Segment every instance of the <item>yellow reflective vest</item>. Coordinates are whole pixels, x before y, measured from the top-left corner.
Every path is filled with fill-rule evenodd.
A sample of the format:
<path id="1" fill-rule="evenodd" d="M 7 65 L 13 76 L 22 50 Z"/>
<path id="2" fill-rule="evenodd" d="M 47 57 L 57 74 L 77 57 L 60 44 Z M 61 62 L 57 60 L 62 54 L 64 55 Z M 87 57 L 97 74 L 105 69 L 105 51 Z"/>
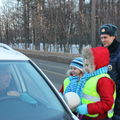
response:
<path id="1" fill-rule="evenodd" d="M 97 91 L 97 84 L 99 79 L 103 77 L 108 77 L 109 78 L 111 77 L 107 74 L 102 74 L 98 75 L 89 79 L 85 84 L 84 88 L 83 89 L 83 93 L 81 101 L 82 104 L 87 104 L 94 103 L 98 101 L 100 101 L 100 97 Z M 112 106 L 112 107 L 108 112 L 108 114 L 107 114 L 110 119 L 113 115 L 114 113 L 113 109 L 114 111 L 115 102 Z M 93 118 L 98 116 L 100 114 L 89 115 L 91 114 L 87 114 L 85 115 L 89 117 L 93 117 Z M 116 89 L 113 96 L 114 98 L 115 101 L 116 95 Z"/>
<path id="2" fill-rule="evenodd" d="M 63 93 L 64 92 L 66 88 L 69 84 L 70 82 L 69 78 L 66 78 L 63 83 L 64 86 L 63 91 L 64 89 Z"/>

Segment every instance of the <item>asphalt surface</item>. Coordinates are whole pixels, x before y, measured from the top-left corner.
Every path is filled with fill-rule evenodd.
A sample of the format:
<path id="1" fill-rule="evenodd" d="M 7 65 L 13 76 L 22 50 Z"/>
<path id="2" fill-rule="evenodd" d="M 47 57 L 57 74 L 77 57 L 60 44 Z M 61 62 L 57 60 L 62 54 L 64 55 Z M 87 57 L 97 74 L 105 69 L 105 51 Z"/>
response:
<path id="1" fill-rule="evenodd" d="M 80 57 L 80 54 L 74 54 L 66 53 L 52 52 L 43 51 L 35 50 L 28 50 L 14 49 L 21 52 L 27 56 L 31 58 L 33 58 L 45 60 L 52 61 L 60 63 L 68 64 L 69 65 L 74 58 L 79 57 Z"/>
<path id="2" fill-rule="evenodd" d="M 31 58 L 41 69 L 47 76 L 55 86 L 58 90 L 59 91 L 62 85 L 64 80 L 67 76 L 66 73 L 69 68 L 69 65 L 67 64 L 54 62 L 46 60 L 37 59 L 35 58 Z"/>

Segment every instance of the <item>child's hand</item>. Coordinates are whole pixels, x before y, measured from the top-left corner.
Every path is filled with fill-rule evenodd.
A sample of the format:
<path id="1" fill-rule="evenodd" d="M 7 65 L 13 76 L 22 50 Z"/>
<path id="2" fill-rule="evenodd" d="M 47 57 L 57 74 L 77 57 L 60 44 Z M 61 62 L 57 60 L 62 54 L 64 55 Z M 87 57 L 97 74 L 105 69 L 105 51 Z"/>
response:
<path id="1" fill-rule="evenodd" d="M 87 105 L 81 105 L 77 107 L 76 111 L 82 115 L 87 114 L 88 114 Z"/>

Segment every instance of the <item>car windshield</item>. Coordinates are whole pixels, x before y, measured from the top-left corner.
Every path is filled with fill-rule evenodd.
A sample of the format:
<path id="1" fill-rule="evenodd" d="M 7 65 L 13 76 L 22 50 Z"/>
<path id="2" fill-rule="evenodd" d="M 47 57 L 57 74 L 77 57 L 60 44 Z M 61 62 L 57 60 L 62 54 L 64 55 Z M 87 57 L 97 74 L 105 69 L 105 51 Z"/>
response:
<path id="1" fill-rule="evenodd" d="M 38 120 L 47 119 L 52 120 L 56 119 L 59 120 L 66 119 L 70 120 L 71 118 L 70 114 L 66 111 L 62 104 L 57 97 L 51 88 L 47 83 L 43 74 L 40 72 L 31 64 L 27 61 L 11 61 L 7 62 L 3 61 L 5 62 L 0 62 L 0 72 L 9 75 L 9 78 L 12 80 L 7 79 L 6 86 L 2 89 L 1 85 L 0 84 L 0 107 L 0 115 L 2 119 L 7 120 L 24 120 L 22 119 L 29 120 Z M 8 91 L 6 90 L 12 91 L 16 91 L 19 93 L 19 97 L 7 96 L 8 95 L 5 96 L 5 91 Z M 8 67 L 9 65 L 9 72 L 5 73 L 3 72 L 7 65 Z M 1 82 L 3 80 L 0 80 L 0 83 L 1 84 L 3 84 Z M 7 92 L 6 92 L 7 95 L 9 93 Z"/>

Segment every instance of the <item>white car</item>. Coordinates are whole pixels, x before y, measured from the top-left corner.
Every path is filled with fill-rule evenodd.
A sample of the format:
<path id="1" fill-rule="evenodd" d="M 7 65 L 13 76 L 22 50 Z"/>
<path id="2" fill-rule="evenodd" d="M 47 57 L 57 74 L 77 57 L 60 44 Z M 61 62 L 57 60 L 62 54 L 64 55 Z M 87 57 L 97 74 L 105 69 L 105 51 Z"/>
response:
<path id="1" fill-rule="evenodd" d="M 0 43 L 0 120 L 78 120 L 78 119 L 71 111 L 61 96 L 60 96 L 58 91 L 47 77 L 35 63 L 29 58 L 23 54 L 17 51 L 16 51 L 7 45 L 2 43 Z M 5 74 L 5 70 L 8 66 L 9 70 Z M 3 84 L 2 80 L 5 82 L 3 86 L 2 84 Z M 4 79 L 1 78 L 3 77 Z"/>

